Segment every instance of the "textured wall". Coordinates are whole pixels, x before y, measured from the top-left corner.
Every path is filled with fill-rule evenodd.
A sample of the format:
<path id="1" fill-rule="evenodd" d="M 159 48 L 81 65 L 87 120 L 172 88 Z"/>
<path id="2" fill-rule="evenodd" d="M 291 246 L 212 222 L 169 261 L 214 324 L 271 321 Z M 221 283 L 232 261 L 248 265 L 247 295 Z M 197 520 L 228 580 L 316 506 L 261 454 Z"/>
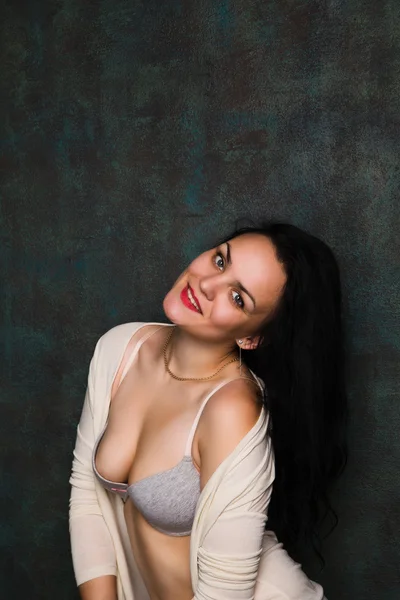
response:
<path id="1" fill-rule="evenodd" d="M 315 563 L 305 557 L 305 569 L 324 585 L 329 600 L 399 600 L 399 439 L 400 418 L 396 381 L 399 369 L 399 226 L 400 4 L 398 0 L 240 0 L 52 1 L 15 1 L 2 3 L 1 34 L 1 241 L 0 264 L 2 278 L 0 347 L 1 405 L 1 597 L 68 600 L 76 597 L 69 550 L 67 519 L 68 481 L 75 430 L 83 400 L 90 357 L 99 336 L 117 323 L 135 320 L 162 320 L 161 298 L 183 266 L 221 232 L 230 232 L 237 217 L 275 216 L 304 227 L 332 244 L 342 268 L 350 351 L 349 382 L 351 409 L 349 466 L 335 493 L 341 524 L 325 544 L 326 569 L 319 574 Z"/>

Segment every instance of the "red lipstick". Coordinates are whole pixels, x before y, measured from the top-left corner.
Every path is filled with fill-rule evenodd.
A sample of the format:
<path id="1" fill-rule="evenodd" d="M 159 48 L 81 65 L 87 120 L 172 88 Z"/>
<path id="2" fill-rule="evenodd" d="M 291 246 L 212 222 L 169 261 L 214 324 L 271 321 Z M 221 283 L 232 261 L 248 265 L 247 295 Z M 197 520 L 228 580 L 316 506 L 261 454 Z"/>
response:
<path id="1" fill-rule="evenodd" d="M 188 284 L 182 291 L 180 295 L 181 300 L 184 305 L 195 312 L 202 314 L 200 304 L 192 288 Z"/>

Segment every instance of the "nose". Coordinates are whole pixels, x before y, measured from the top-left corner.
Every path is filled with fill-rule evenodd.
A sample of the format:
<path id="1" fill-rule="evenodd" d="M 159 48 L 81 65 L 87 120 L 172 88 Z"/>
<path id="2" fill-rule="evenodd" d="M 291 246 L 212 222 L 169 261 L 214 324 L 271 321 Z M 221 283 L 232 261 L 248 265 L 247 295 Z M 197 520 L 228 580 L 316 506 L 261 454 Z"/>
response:
<path id="1" fill-rule="evenodd" d="M 212 301 L 214 298 L 218 284 L 217 275 L 210 275 L 208 276 L 204 276 L 199 279 L 199 288 L 201 293 L 205 296 L 208 301 Z"/>

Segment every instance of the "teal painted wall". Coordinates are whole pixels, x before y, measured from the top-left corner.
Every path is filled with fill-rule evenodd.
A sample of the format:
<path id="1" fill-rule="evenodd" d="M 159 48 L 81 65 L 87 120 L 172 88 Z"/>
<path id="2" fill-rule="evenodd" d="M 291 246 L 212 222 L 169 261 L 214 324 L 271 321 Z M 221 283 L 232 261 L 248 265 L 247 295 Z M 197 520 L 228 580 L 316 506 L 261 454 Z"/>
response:
<path id="1" fill-rule="evenodd" d="M 71 455 L 84 394 L 89 361 L 97 338 L 112 326 L 130 320 L 163 320 L 161 304 L 164 293 L 187 262 L 216 238 L 230 231 L 238 217 L 275 217 L 295 223 L 322 237 L 333 247 L 341 265 L 349 341 L 350 455 L 348 469 L 334 492 L 341 523 L 324 545 L 326 568 L 319 574 L 318 564 L 305 553 L 304 569 L 324 585 L 329 600 L 399 600 L 399 442 L 399 227 L 400 3 L 396 0 L 275 0 L 121 1 L 29 1 L 3 2 L 0 21 L 1 59 L 0 96 L 1 239 L 0 270 L 2 284 L 0 324 L 1 432 L 1 591 L 8 598 L 71 600 L 77 598 L 70 559 L 67 517 Z"/>

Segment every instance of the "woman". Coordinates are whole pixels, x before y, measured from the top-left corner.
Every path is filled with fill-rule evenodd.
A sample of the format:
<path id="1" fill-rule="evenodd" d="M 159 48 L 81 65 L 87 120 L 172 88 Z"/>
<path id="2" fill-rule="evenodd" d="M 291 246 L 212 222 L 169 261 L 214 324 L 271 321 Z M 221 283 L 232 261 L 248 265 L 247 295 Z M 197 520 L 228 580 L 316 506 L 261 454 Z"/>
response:
<path id="1" fill-rule="evenodd" d="M 269 511 L 269 525 L 292 552 L 300 539 L 314 539 L 321 508 L 331 509 L 325 494 L 343 465 L 341 433 L 345 412 L 342 357 L 340 279 L 335 259 L 325 243 L 291 225 L 272 223 L 260 228 L 242 228 L 217 247 L 198 256 L 181 275 L 163 300 L 164 312 L 173 325 L 129 323 L 111 329 L 98 341 L 90 366 L 87 392 L 78 431 L 71 479 L 70 524 L 73 563 L 82 600 L 251 600 L 322 600 L 322 587 L 310 581 L 265 526 Z"/>

